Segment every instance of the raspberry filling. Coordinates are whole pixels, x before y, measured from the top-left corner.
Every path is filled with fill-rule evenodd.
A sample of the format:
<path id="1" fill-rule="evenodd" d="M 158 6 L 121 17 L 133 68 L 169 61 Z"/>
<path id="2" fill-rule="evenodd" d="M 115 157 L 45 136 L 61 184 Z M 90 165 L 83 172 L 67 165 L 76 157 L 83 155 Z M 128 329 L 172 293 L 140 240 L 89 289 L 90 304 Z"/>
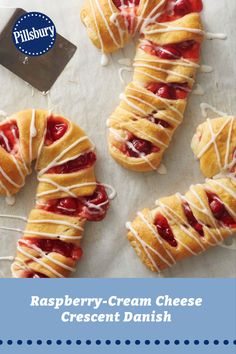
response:
<path id="1" fill-rule="evenodd" d="M 71 243 L 64 242 L 60 240 L 47 239 L 27 238 L 29 239 L 25 239 L 29 245 L 29 248 L 31 244 L 32 245 L 37 247 L 47 254 L 53 252 L 59 253 L 60 254 L 66 257 L 71 258 L 74 260 L 79 260 L 82 256 L 82 248 L 78 247 Z M 20 246 L 26 246 L 25 242 L 23 242 L 19 241 Z"/>
<path id="2" fill-rule="evenodd" d="M 52 174 L 66 174 L 76 172 L 81 170 L 87 168 L 91 167 L 96 161 L 96 154 L 93 152 L 88 152 L 90 153 L 85 153 L 77 158 L 73 160 L 71 160 L 63 164 L 51 168 L 45 173 Z"/>
<path id="3" fill-rule="evenodd" d="M 167 83 L 169 84 L 163 83 L 157 83 L 153 82 L 146 85 L 146 89 L 152 92 L 159 97 L 166 99 L 172 100 L 185 99 L 190 91 L 188 87 L 187 83 L 183 83 L 179 84 L 175 83 Z"/>
<path id="4" fill-rule="evenodd" d="M 103 219 L 109 206 L 109 202 L 107 194 L 104 187 L 102 185 L 98 185 L 95 191 L 92 196 L 82 197 L 77 198 L 69 197 L 58 199 L 51 200 L 42 206 L 40 208 L 53 213 L 71 216 L 84 218 L 91 221 L 99 221 Z"/>
<path id="5" fill-rule="evenodd" d="M 189 40 L 180 43 L 164 45 L 165 46 L 160 46 L 151 41 L 146 41 L 146 43 L 141 45 L 140 48 L 150 55 L 153 55 L 158 57 L 162 59 L 173 60 L 175 60 L 183 58 L 183 59 L 198 60 L 200 56 L 200 43 L 198 43 L 193 40 Z"/>
<path id="6" fill-rule="evenodd" d="M 189 224 L 199 233 L 199 235 L 203 237 L 204 235 L 203 227 L 197 220 L 193 214 L 193 213 L 188 203 L 186 202 L 185 201 L 182 205 L 184 210 L 184 212 Z"/>
<path id="7" fill-rule="evenodd" d="M 67 123 L 64 119 L 60 117 L 50 116 L 47 121 L 47 128 L 45 140 L 45 144 L 46 146 L 50 146 L 52 144 L 56 141 L 63 137 L 63 136 L 66 132 L 68 128 L 68 124 Z"/>
<path id="8" fill-rule="evenodd" d="M 164 11 L 163 15 L 158 18 L 158 22 L 164 22 L 173 21 L 186 15 L 193 12 L 201 12 L 203 8 L 203 5 L 202 0 L 169 0 L 166 5 L 166 9 Z"/>
<path id="9" fill-rule="evenodd" d="M 17 141 L 19 138 L 19 131 L 16 122 L 10 122 L 0 126 L 0 146 L 4 149 L 9 153 L 16 153 L 17 151 Z"/>
<path id="10" fill-rule="evenodd" d="M 167 220 L 162 214 L 158 213 L 156 216 L 154 223 L 160 236 L 173 247 L 177 247 L 177 245 L 178 245 L 170 226 Z"/>
<path id="11" fill-rule="evenodd" d="M 130 33 L 133 33 L 135 28 L 135 20 L 137 16 L 137 9 L 139 5 L 140 1 L 141 0 L 113 0 L 113 2 L 117 8 L 121 11 L 121 15 L 124 17 L 126 25 L 127 28 Z"/>
<path id="12" fill-rule="evenodd" d="M 128 133 L 128 138 L 126 143 L 122 146 L 121 151 L 126 155 L 130 157 L 140 158 L 140 157 L 144 156 L 160 151 L 160 148 L 153 145 L 151 142 L 137 137 L 131 133 Z"/>
<path id="13" fill-rule="evenodd" d="M 229 214 L 225 206 L 222 201 L 221 201 L 217 195 L 211 192 L 206 192 L 207 195 L 210 208 L 214 216 L 217 220 L 221 222 L 226 226 L 232 228 L 236 228 L 236 222 L 233 217 Z"/>
<path id="14" fill-rule="evenodd" d="M 169 123 L 164 120 L 154 117 L 154 113 L 155 114 L 158 112 L 153 112 L 153 113 L 148 115 L 146 118 L 148 120 L 153 123 L 157 125 L 161 125 L 164 128 L 169 128 L 172 126 Z"/>
<path id="15" fill-rule="evenodd" d="M 115 6 L 119 9 L 122 7 L 129 7 L 138 6 L 140 2 L 140 0 L 112 0 Z"/>
<path id="16" fill-rule="evenodd" d="M 33 270 L 24 270 L 24 276 L 22 277 L 27 278 L 48 278 L 47 276 L 43 274 L 38 272 L 34 272 Z"/>

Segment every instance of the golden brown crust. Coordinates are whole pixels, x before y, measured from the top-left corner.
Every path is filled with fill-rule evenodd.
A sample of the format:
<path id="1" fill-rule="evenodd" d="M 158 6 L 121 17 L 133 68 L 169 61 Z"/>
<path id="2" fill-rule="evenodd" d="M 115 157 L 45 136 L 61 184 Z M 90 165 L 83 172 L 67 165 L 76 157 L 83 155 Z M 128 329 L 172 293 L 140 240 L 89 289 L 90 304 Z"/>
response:
<path id="1" fill-rule="evenodd" d="M 85 0 L 80 13 L 80 17 L 82 22 L 86 28 L 89 38 L 97 48 L 101 49 L 103 53 L 111 53 L 125 46 L 130 41 L 137 31 L 139 31 L 144 21 L 152 14 L 153 19 L 163 8 L 163 0 L 141 0 L 139 5 L 137 8 L 129 9 L 128 11 L 124 10 L 119 10 L 114 4 L 112 0 Z M 131 15 L 131 25 L 126 17 L 128 13 Z"/>
<path id="2" fill-rule="evenodd" d="M 200 161 L 200 167 L 202 172 L 206 177 L 211 178 L 216 175 L 220 173 L 227 173 L 233 166 L 233 162 L 236 158 L 235 154 L 236 144 L 236 117 L 219 117 L 221 118 L 210 119 L 198 126 L 197 130 L 192 140 L 191 146 L 193 151 L 195 155 Z"/>
<path id="3" fill-rule="evenodd" d="M 236 230 L 236 222 L 234 227 L 229 228 L 224 225 L 215 218 L 210 208 L 208 198 L 206 192 L 211 192 L 217 195 L 231 213 L 231 215 L 236 215 L 236 201 L 234 197 L 236 193 L 236 186 L 230 178 L 216 180 L 207 180 L 206 183 L 192 186 L 186 194 L 182 196 L 178 194 L 161 199 L 156 202 L 157 207 L 151 210 L 147 209 L 138 214 L 133 222 L 126 224 L 129 230 L 128 234 L 128 238 L 136 252 L 144 264 L 153 271 L 160 271 L 172 265 L 176 262 L 191 256 L 196 255 L 217 244 L 227 237 L 233 234 Z M 161 237 L 155 224 L 156 217 L 160 214 L 163 215 L 169 223 L 175 239 L 177 243 L 176 247 L 171 246 L 170 243 Z M 204 236 L 202 236 L 190 225 L 183 208 L 183 203 L 187 201 L 191 208 L 192 212 L 196 220 L 203 226 Z"/>
<path id="4" fill-rule="evenodd" d="M 0 145 L 0 193 L 4 195 L 15 195 L 23 185 L 26 175 L 30 173 L 30 166 L 33 160 L 37 160 L 36 165 L 39 183 L 37 191 L 37 202 L 35 207 L 31 212 L 23 235 L 17 245 L 17 252 L 16 259 L 12 266 L 13 277 L 30 277 L 30 274 L 35 272 L 41 276 L 50 277 L 68 277 L 74 270 L 77 262 L 75 258 L 63 255 L 63 253 L 52 251 L 42 251 L 37 242 L 44 240 L 50 243 L 50 240 L 60 240 L 66 246 L 72 245 L 78 253 L 84 225 L 86 220 L 80 217 L 69 216 L 52 212 L 42 209 L 47 201 L 58 198 L 91 196 L 97 187 L 93 166 L 67 174 L 48 173 L 49 169 L 78 157 L 84 153 L 94 150 L 94 146 L 85 134 L 83 130 L 67 119 L 42 110 L 26 110 L 13 115 L 0 124 L 0 131 L 2 137 L 1 126 L 9 122 L 14 123 L 18 126 L 19 138 L 16 138 L 18 150 L 11 153 Z M 59 140 L 48 146 L 44 143 L 46 135 L 48 117 L 53 119 L 57 117 L 63 120 L 67 125 L 67 131 Z M 32 243 L 33 238 L 36 243 Z"/>
<path id="5" fill-rule="evenodd" d="M 87 30 L 87 34 L 95 46 L 100 49 L 105 53 L 111 53 L 118 49 L 122 47 L 129 41 L 131 37 L 126 30 L 126 26 L 125 21 L 123 17 L 119 15 L 119 10 L 115 6 L 112 1 L 102 0 L 86 0 L 83 5 L 80 15 L 82 23 L 84 24 Z M 116 21 L 120 24 L 117 27 L 110 19 L 113 14 L 117 14 Z"/>
<path id="6" fill-rule="evenodd" d="M 175 59 L 167 60 L 148 54 L 142 49 L 149 39 L 157 45 L 171 44 L 191 40 L 201 42 L 203 38 L 202 34 L 197 34 L 191 30 L 201 31 L 202 27 L 199 14 L 192 13 L 178 20 L 169 23 L 150 25 L 144 31 L 144 35 L 137 48 L 136 56 L 134 62 L 134 71 L 133 82 L 126 87 L 125 92 L 119 105 L 108 121 L 109 133 L 108 142 L 109 146 L 109 150 L 113 158 L 124 167 L 133 170 L 141 172 L 150 171 L 156 169 L 159 165 L 177 127 L 181 124 L 187 101 L 187 98 L 183 99 L 168 99 L 159 97 L 146 88 L 149 83 L 182 84 L 187 85 L 188 91 L 193 87 L 198 62 L 196 60 L 188 61 L 182 59 L 176 60 Z M 158 150 L 145 156 L 132 157 L 125 154 L 122 148 L 127 142 L 130 133 L 134 136 L 152 143 Z M 163 26 L 170 27 L 179 27 L 188 29 L 175 32 L 149 34 L 150 31 L 160 30 Z M 155 118 L 160 119 L 169 124 L 169 126 L 163 128 L 162 124 L 156 124 L 147 119 L 145 119 L 150 115 Z"/>

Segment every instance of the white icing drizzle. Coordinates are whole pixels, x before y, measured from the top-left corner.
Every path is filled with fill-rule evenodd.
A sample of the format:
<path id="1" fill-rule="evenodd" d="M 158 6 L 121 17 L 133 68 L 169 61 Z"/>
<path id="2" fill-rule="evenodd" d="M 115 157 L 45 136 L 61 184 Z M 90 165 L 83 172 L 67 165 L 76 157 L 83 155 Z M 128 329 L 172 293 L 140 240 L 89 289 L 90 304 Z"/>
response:
<path id="1" fill-rule="evenodd" d="M 157 169 L 157 172 L 162 175 L 166 175 L 167 174 L 167 170 L 166 166 L 162 163 Z"/>
<path id="2" fill-rule="evenodd" d="M 0 261 L 13 261 L 14 259 L 14 257 L 12 256 L 1 256 L 0 259 Z"/>
<path id="3" fill-rule="evenodd" d="M 133 72 L 133 68 L 125 67 L 123 67 L 118 70 L 119 76 L 119 78 L 122 84 L 125 85 L 126 85 L 126 83 L 123 77 L 123 73 L 126 71 L 127 72 Z"/>
<path id="4" fill-rule="evenodd" d="M 89 0 L 90 5 L 92 12 L 93 20 L 94 20 L 97 33 L 101 47 L 102 52 L 104 52 L 104 47 L 102 37 L 100 33 L 99 28 L 97 21 L 97 16 L 96 18 L 95 10 L 93 4 L 93 0 Z"/>
<path id="5" fill-rule="evenodd" d="M 222 116 L 227 116 L 227 113 L 222 112 L 218 110 L 213 106 L 207 103 L 204 103 L 204 102 L 200 104 L 201 111 L 204 118 L 207 118 L 208 116 L 208 110 L 210 110 L 217 114 L 217 115 Z"/>
<path id="6" fill-rule="evenodd" d="M 197 84 L 196 87 L 192 92 L 192 94 L 197 95 L 204 95 L 205 94 L 205 90 L 203 89 L 201 85 Z"/>
<path id="7" fill-rule="evenodd" d="M 0 214 L 0 218 L 14 219 L 22 221 L 27 222 L 27 218 L 23 216 L 12 215 L 4 214 Z"/>
<path id="8" fill-rule="evenodd" d="M 142 212 L 138 212 L 137 214 L 157 239 L 158 241 L 162 246 L 165 250 L 165 251 L 168 255 L 171 260 L 172 263 L 168 263 L 170 262 L 162 256 L 159 257 L 170 267 L 173 263 L 174 265 L 176 262 L 173 256 L 169 250 L 164 248 L 164 241 L 163 243 L 162 239 L 159 234 L 150 222 L 147 220 Z"/>
<path id="9" fill-rule="evenodd" d="M 169 75 L 173 75 L 184 79 L 188 81 L 193 83 L 194 81 L 195 80 L 186 75 L 181 74 L 175 71 L 164 69 L 156 66 L 150 65 L 143 63 L 134 63 L 134 65 L 132 66 L 136 67 L 152 69 L 152 70 L 165 73 Z M 146 76 L 153 78 L 155 81 L 159 81 L 163 82 L 163 80 L 159 79 L 154 76 L 143 71 L 137 71 L 139 72 Z"/>
<path id="10" fill-rule="evenodd" d="M 118 17 L 123 16 L 120 13 L 114 12 L 114 4 L 112 0 L 108 0 L 109 5 L 110 9 L 110 10 L 112 14 L 110 17 L 110 22 L 116 26 L 118 30 L 120 39 L 120 47 L 123 47 L 124 45 L 124 40 L 125 30 L 121 28 L 120 23 Z"/>
<path id="11" fill-rule="evenodd" d="M 156 203 L 161 212 L 167 219 L 170 225 L 175 224 L 179 225 L 180 229 L 188 236 L 194 240 L 200 247 L 203 252 L 206 248 L 203 243 L 207 243 L 211 246 L 213 246 L 220 243 L 223 239 L 223 231 L 224 227 L 215 219 L 209 207 L 210 206 L 205 205 L 195 188 L 202 185 L 190 186 L 190 191 L 196 198 L 196 200 L 201 204 L 201 209 L 196 205 L 193 200 L 190 201 L 189 199 L 177 192 L 176 195 L 180 200 L 180 202 L 186 202 L 193 208 L 203 213 L 208 216 L 212 223 L 214 228 L 211 231 L 211 227 L 205 225 L 198 220 L 198 223 L 204 227 L 204 231 L 207 231 L 209 235 L 214 241 L 214 244 L 208 239 L 209 237 L 205 235 L 204 237 L 196 236 L 197 232 L 190 224 L 183 219 L 181 217 L 176 211 L 169 206 L 162 203 L 159 199 Z M 157 256 L 169 266 L 168 259 L 163 259 L 163 255 L 161 255 L 143 240 L 136 230 L 132 227 L 131 223 L 127 222 L 126 226 L 138 242 L 140 243 L 149 259 L 156 264 L 156 269 L 158 269 L 158 265 L 151 256 L 150 251 L 154 252 Z M 160 237 L 158 232 L 154 228 L 148 221 L 141 212 L 137 214 L 144 223 L 158 240 L 159 244 L 163 246 L 166 252 L 168 251 L 163 245 L 163 241 Z M 236 195 L 235 191 L 230 189 L 218 180 L 207 180 L 207 182 L 219 185 L 223 189 L 234 198 L 236 199 Z M 192 255 L 197 255 L 197 253 L 183 241 L 176 238 L 176 241 Z M 236 214 L 226 203 L 225 206 L 228 212 L 235 218 Z M 213 230 L 219 235 L 220 239 L 217 239 L 213 231 Z"/>
<path id="12" fill-rule="evenodd" d="M 236 240 L 235 238 L 229 241 L 233 242 L 231 244 L 227 244 L 227 241 L 229 240 L 224 240 L 223 242 L 219 244 L 220 247 L 225 248 L 231 250 L 236 250 Z"/>
<path id="13" fill-rule="evenodd" d="M 1 136 L 5 144 L 8 151 L 10 151 L 11 150 L 9 144 L 8 140 L 4 133 L 1 131 L 0 132 L 0 138 Z"/>
<path id="14" fill-rule="evenodd" d="M 109 62 L 109 59 L 108 54 L 107 56 L 104 52 L 101 57 L 101 65 L 103 66 L 107 66 Z"/>
<path id="15" fill-rule="evenodd" d="M 212 40 L 213 39 L 218 39 L 223 40 L 227 39 L 227 35 L 223 33 L 216 33 L 206 32 L 205 35 L 206 39 Z"/>
<path id="16" fill-rule="evenodd" d="M 113 33 L 105 16 L 101 8 L 101 6 L 99 0 L 94 0 L 96 4 L 98 10 L 102 19 L 109 34 L 109 35 L 113 41 L 115 45 L 119 48 L 120 46 L 121 45 L 117 42 L 115 37 Z"/>
<path id="17" fill-rule="evenodd" d="M 47 127 L 45 127 L 42 140 L 40 144 L 38 149 L 36 161 L 35 168 L 37 171 L 38 162 L 41 155 L 42 150 L 44 146 L 44 143 L 47 131 Z M 49 115 L 50 117 L 50 114 Z"/>
<path id="18" fill-rule="evenodd" d="M 189 190 L 195 197 L 199 203 L 202 207 L 202 209 L 198 208 L 198 206 L 193 203 L 186 198 L 185 199 L 189 204 L 191 206 L 195 208 L 209 217 L 215 228 L 218 235 L 219 235 L 220 241 L 223 240 L 223 237 L 221 231 L 218 227 L 216 220 L 212 214 L 211 209 L 210 211 L 209 205 L 205 205 L 203 201 L 198 194 L 198 192 L 194 189 L 199 186 L 203 187 L 201 185 L 197 185 L 195 186 L 191 185 Z M 219 241 L 214 235 L 214 234 L 211 233 L 210 228 L 208 228 L 208 231 L 214 239 L 217 244 Z"/>
<path id="19" fill-rule="evenodd" d="M 210 73 L 213 72 L 213 67 L 208 65 L 201 65 L 200 68 L 200 72 L 206 73 Z"/>
<path id="20" fill-rule="evenodd" d="M 146 59 L 138 58 L 137 57 L 136 62 L 145 62 L 165 64 L 176 66 L 180 66 L 198 68 L 200 67 L 200 65 L 194 62 L 183 58 L 179 59 L 175 59 L 173 56 L 173 59 L 169 59 L 151 58 L 152 59 L 144 58 Z M 155 46 L 155 47 L 160 48 L 164 51 L 168 52 L 169 53 L 166 49 L 165 51 L 162 47 Z"/>
<path id="21" fill-rule="evenodd" d="M 169 102 L 169 100 L 163 98 L 155 95 L 155 94 L 151 92 L 150 93 L 147 89 L 144 93 L 143 90 L 140 90 L 136 88 L 137 89 L 133 88 L 128 88 L 131 90 L 135 92 L 142 93 L 148 96 L 154 97 L 159 100 L 167 106 L 167 108 L 174 112 L 180 117 L 182 118 L 182 113 Z"/>
<path id="22" fill-rule="evenodd" d="M 118 131 L 112 128 L 109 128 L 110 131 L 117 140 L 122 142 L 124 143 L 133 151 L 139 156 L 139 158 L 143 159 L 153 170 L 156 170 L 156 168 L 147 157 L 136 149 L 132 143 L 128 141 L 120 135 Z"/>
<path id="23" fill-rule="evenodd" d="M 62 191 L 76 198 L 78 196 L 71 192 L 71 190 L 88 186 L 95 186 L 98 184 L 97 182 L 90 182 L 80 183 L 66 187 L 62 186 L 55 182 L 49 179 L 45 178 L 38 178 L 39 182 L 44 182 L 52 185 L 56 187 L 56 189 L 45 192 L 42 192 L 37 194 L 37 198 L 41 198 L 43 196 L 53 194 L 59 192 L 57 191 Z M 111 194 L 107 197 L 111 200 L 115 198 L 116 194 L 116 193 L 115 189 L 111 186 L 107 184 L 101 183 L 98 183 L 108 189 L 109 190 L 110 188 L 111 192 Z"/>
<path id="24" fill-rule="evenodd" d="M 40 232 L 36 231 L 28 230 L 23 230 L 18 228 L 14 228 L 8 227 L 0 226 L 1 231 L 2 230 L 14 232 L 26 235 L 30 235 L 41 236 L 54 239 L 63 239 L 74 240 L 78 240 L 82 239 L 82 236 L 78 235 L 79 236 L 71 236 L 60 234 L 56 234 Z"/>
<path id="25" fill-rule="evenodd" d="M 29 160 L 32 161 L 32 142 L 33 138 L 37 136 L 37 131 L 35 126 L 35 122 L 36 114 L 35 109 L 32 109 L 32 113 L 30 126 L 30 130 L 29 145 Z"/>
<path id="26" fill-rule="evenodd" d="M 58 265 L 63 268 L 72 272 L 75 272 L 75 268 L 73 268 L 63 263 L 49 255 L 48 253 L 43 251 L 38 247 L 35 245 L 31 243 L 27 240 L 22 239 L 21 242 L 22 243 L 26 245 L 27 247 L 31 248 L 35 251 L 38 252 L 41 257 L 44 257 L 48 259 L 55 264 Z M 53 254 L 53 251 L 52 252 Z"/>
<path id="27" fill-rule="evenodd" d="M 83 231 L 84 230 L 81 226 L 65 221 L 61 220 L 45 219 L 30 219 L 29 221 L 28 219 L 28 224 L 48 224 L 63 225 L 71 227 L 75 229 Z M 1 214 L 0 216 L 1 218 Z"/>
<path id="28" fill-rule="evenodd" d="M 0 172 L 3 176 L 5 179 L 6 180 L 13 186 L 16 188 L 20 188 L 24 185 L 22 184 L 18 184 L 14 181 L 12 179 L 2 168 L 0 165 Z"/>
<path id="29" fill-rule="evenodd" d="M 202 238 L 198 236 L 195 236 L 196 231 L 188 224 L 186 224 L 186 221 L 179 216 L 173 209 L 159 201 L 158 202 L 158 207 L 160 208 L 163 215 L 166 216 L 170 224 L 174 223 L 179 225 L 180 229 L 191 238 L 201 247 L 202 251 L 206 250 L 205 249 L 204 244 L 203 246 Z M 186 244 L 182 242 L 182 246 L 188 250 L 190 249 Z M 176 238 L 176 241 L 179 242 L 179 238 Z M 191 248 L 191 253 L 195 253 Z M 190 231 L 188 227 L 188 226 L 190 226 Z"/>
<path id="30" fill-rule="evenodd" d="M 198 153 L 197 158 L 200 159 L 213 144 L 215 152 L 216 153 L 217 161 L 219 167 L 220 173 L 216 176 L 213 178 L 217 179 L 224 176 L 225 177 L 229 177 L 235 179 L 235 174 L 234 172 L 230 173 L 230 169 L 236 164 L 236 158 L 235 154 L 230 162 L 230 145 L 232 133 L 233 124 L 236 118 L 232 116 L 228 116 L 227 118 L 220 128 L 217 133 L 214 133 L 213 130 L 212 123 L 211 119 L 207 119 L 207 123 L 211 134 L 211 138 L 208 143 L 204 146 L 200 152 Z M 224 163 L 221 159 L 219 147 L 217 143 L 217 139 L 220 135 L 222 131 L 226 128 L 227 125 L 229 125 L 228 134 L 226 142 L 226 154 L 225 152 Z M 209 108 L 207 104 L 203 104 L 208 108 Z M 224 114 L 223 113 L 221 112 L 223 116 Z M 211 105 L 210 108 L 212 109 Z"/>
<path id="31" fill-rule="evenodd" d="M 15 164 L 18 171 L 22 179 L 22 183 L 24 183 L 25 177 L 21 168 L 21 166 L 19 162 L 14 155 L 11 155 L 11 157 L 14 163 Z"/>
<path id="32" fill-rule="evenodd" d="M 40 265 L 48 270 L 55 275 L 60 278 L 63 278 L 63 275 L 62 275 L 53 268 L 44 262 L 43 262 L 39 259 L 35 257 L 31 254 L 27 252 L 21 247 L 20 247 L 18 243 L 17 249 L 19 252 L 30 259 L 31 259 Z"/>
<path id="33" fill-rule="evenodd" d="M 129 58 L 122 58 L 118 60 L 118 63 L 122 65 L 124 65 L 130 67 L 132 66 L 132 60 Z"/>
<path id="34" fill-rule="evenodd" d="M 63 160 L 61 160 L 57 162 L 56 161 L 54 165 L 53 163 L 53 167 L 56 167 L 64 164 L 69 161 L 72 161 L 87 153 L 91 152 L 95 150 L 95 146 L 94 145 L 89 149 L 84 151 L 73 156 L 74 157 L 69 157 Z M 47 171 L 43 172 L 46 173 L 47 173 Z M 38 175 L 41 175 L 41 171 L 40 174 Z"/>
<path id="35" fill-rule="evenodd" d="M 156 19 L 163 13 L 161 12 L 157 12 L 161 6 L 165 3 L 166 0 L 161 0 L 152 10 L 144 20 L 140 31 L 142 33 L 147 26 L 151 24 L 156 22 Z M 140 19 L 141 21 L 142 17 L 146 10 L 147 4 L 148 6 L 148 0 L 142 10 Z M 138 29 L 139 24 L 139 22 L 137 27 Z"/>
<path id="36" fill-rule="evenodd" d="M 204 35 L 205 33 L 203 30 L 194 28 L 189 28 L 178 26 L 171 26 L 165 23 L 158 23 L 159 26 L 163 28 L 161 28 L 148 30 L 145 29 L 143 32 L 145 34 L 149 34 L 164 33 L 171 32 L 182 31 L 189 32 L 195 34 Z"/>
<path id="37" fill-rule="evenodd" d="M 15 139 L 18 143 L 19 149 L 20 158 L 24 168 L 27 174 L 30 173 L 30 168 L 28 168 L 23 155 L 21 143 L 19 139 L 17 137 L 15 130 L 13 130 L 13 134 Z"/>
<path id="38" fill-rule="evenodd" d="M 134 228 L 132 226 L 130 222 L 127 222 L 126 225 L 126 227 L 133 235 L 139 242 L 143 248 L 148 258 L 152 264 L 154 268 L 157 272 L 160 272 L 160 270 L 157 265 L 153 258 L 148 250 L 150 250 L 159 257 L 159 253 L 142 239 L 138 234 Z"/>
<path id="39" fill-rule="evenodd" d="M 51 161 L 48 165 L 39 172 L 38 175 L 39 176 L 43 175 L 47 170 L 55 166 L 56 163 L 68 152 L 76 146 L 82 142 L 86 140 L 89 140 L 87 136 L 84 136 L 79 138 L 66 148 L 62 151 L 61 152 L 61 153 L 57 155 L 55 159 Z"/>

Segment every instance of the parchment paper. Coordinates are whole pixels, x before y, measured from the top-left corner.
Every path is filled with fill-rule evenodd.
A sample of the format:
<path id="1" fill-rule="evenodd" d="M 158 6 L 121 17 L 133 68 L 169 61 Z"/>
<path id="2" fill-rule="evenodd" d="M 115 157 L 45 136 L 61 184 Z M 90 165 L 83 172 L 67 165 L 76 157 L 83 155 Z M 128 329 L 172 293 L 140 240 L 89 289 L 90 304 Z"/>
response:
<path id="1" fill-rule="evenodd" d="M 164 158 L 164 163 L 168 171 L 167 175 L 160 175 L 156 173 L 142 174 L 126 171 L 113 161 L 108 152 L 106 141 L 106 120 L 119 102 L 119 95 L 124 88 L 119 79 L 118 70 L 121 66 L 117 61 L 122 58 L 134 56 L 134 42 L 124 49 L 111 56 L 109 67 L 101 67 L 100 62 L 101 54 L 90 42 L 80 21 L 79 14 L 82 0 L 47 0 L 41 1 L 33 0 L 9 1 L 0 0 L 0 5 L 21 7 L 28 11 L 40 11 L 46 13 L 56 23 L 57 31 L 78 46 L 77 52 L 50 92 L 50 98 L 35 90 L 4 68 L 0 66 L 0 108 L 9 114 L 27 108 L 47 108 L 51 104 L 55 111 L 64 115 L 80 125 L 97 146 L 98 160 L 96 171 L 98 180 L 113 185 L 117 192 L 117 197 L 111 204 L 110 210 L 105 220 L 98 223 L 87 223 L 83 241 L 84 255 L 78 266 L 78 270 L 75 276 L 82 277 L 157 277 L 143 266 L 126 239 L 125 222 L 133 219 L 137 211 L 145 207 L 152 207 L 156 198 L 178 192 L 185 192 L 191 184 L 200 182 L 204 180 L 190 148 L 190 142 L 198 124 L 204 120 L 200 110 L 200 102 L 207 102 L 221 110 L 231 114 L 236 112 L 236 47 L 235 43 L 236 33 L 235 21 L 236 15 L 236 3 L 232 0 L 205 0 L 203 19 L 207 31 L 227 33 L 227 41 L 205 41 L 202 52 L 202 63 L 213 66 L 214 72 L 210 74 L 198 74 L 197 82 L 207 91 L 204 96 L 191 95 L 183 124 L 178 130 Z M 236 250 L 216 247 L 197 257 L 193 257 L 164 272 L 165 277 L 232 277 L 236 275 Z M 0 199 L 0 213 L 8 213 L 27 216 L 33 204 L 37 182 L 35 174 L 27 178 L 25 187 L 17 196 L 16 204 L 12 207 L 6 205 L 4 198 Z M 10 232 L 0 231 L 0 256 L 9 256 L 15 254 L 17 234 Z M 10 277 L 10 261 L 0 261 L 1 277 Z M 23 223 L 0 219 L 1 225 L 23 228 Z"/>

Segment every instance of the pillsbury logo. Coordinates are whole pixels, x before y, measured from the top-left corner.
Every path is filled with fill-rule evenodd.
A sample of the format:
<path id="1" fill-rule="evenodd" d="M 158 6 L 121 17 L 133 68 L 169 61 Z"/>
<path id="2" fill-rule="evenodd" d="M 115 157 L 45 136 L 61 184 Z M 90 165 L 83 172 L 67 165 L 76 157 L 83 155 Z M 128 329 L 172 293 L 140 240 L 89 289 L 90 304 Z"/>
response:
<path id="1" fill-rule="evenodd" d="M 54 24 L 50 18 L 43 13 L 35 12 L 29 12 L 18 18 L 12 30 L 12 35 L 13 41 L 17 49 L 23 53 L 28 56 L 39 56 L 44 54 L 51 50 L 55 43 L 56 39 L 56 28 Z"/>

